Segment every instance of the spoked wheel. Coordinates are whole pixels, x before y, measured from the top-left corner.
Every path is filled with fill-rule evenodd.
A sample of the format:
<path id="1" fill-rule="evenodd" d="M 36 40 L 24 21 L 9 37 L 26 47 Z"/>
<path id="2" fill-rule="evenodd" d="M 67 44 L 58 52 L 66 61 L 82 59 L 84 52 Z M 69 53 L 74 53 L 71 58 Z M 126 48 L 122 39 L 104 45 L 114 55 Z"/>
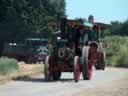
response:
<path id="1" fill-rule="evenodd" d="M 105 52 L 102 52 L 104 53 L 100 53 L 102 54 L 100 59 L 95 66 L 95 69 L 98 70 L 105 70 Z"/>
<path id="2" fill-rule="evenodd" d="M 103 52 L 101 60 L 101 69 L 104 70 L 105 70 L 105 66 L 106 68 L 105 64 L 105 60 L 106 56 L 105 52 Z"/>
<path id="3" fill-rule="evenodd" d="M 89 46 L 85 46 L 83 47 L 82 58 L 82 67 L 83 79 L 86 80 L 90 80 L 92 76 L 92 65 L 93 64 L 89 63 L 89 55 L 90 47 Z"/>
<path id="4" fill-rule="evenodd" d="M 53 71 L 52 74 L 53 80 L 59 80 L 61 76 L 61 72 L 57 71 Z"/>
<path id="5" fill-rule="evenodd" d="M 94 65 L 96 70 L 101 70 L 101 62 L 100 61 L 96 61 L 98 62 Z"/>
<path id="6" fill-rule="evenodd" d="M 78 82 L 80 79 L 80 72 L 81 74 L 80 65 L 80 60 L 79 56 L 75 56 L 74 61 L 74 78 L 75 82 Z"/>
<path id="7" fill-rule="evenodd" d="M 44 69 L 44 74 L 45 72 L 44 76 L 45 74 L 45 79 L 46 81 L 50 81 L 51 79 L 51 73 L 50 68 L 51 60 L 50 56 L 47 56 L 45 60 Z"/>
<path id="8" fill-rule="evenodd" d="M 101 68 L 100 64 L 99 63 L 98 61 L 96 65 L 95 63 L 95 68 L 96 70 L 100 70 Z"/>

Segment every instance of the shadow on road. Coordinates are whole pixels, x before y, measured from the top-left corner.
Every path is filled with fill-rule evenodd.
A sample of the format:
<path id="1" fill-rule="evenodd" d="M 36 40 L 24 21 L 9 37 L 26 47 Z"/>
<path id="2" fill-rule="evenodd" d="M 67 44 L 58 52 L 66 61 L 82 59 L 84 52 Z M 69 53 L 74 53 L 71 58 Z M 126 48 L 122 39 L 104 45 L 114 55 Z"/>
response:
<path id="1" fill-rule="evenodd" d="M 48 81 L 47 81 L 43 78 L 39 77 L 41 78 L 37 78 L 36 76 L 36 78 L 28 76 L 25 76 L 21 77 L 13 78 L 13 80 L 18 81 L 31 82 L 47 82 L 45 83 L 54 82 L 58 82 L 54 80 Z M 57 80 L 64 83 L 65 82 L 73 82 L 73 78 L 71 79 L 67 79 L 61 78 L 63 79 Z"/>
<path id="2" fill-rule="evenodd" d="M 42 78 L 36 78 L 28 76 L 23 76 L 21 77 L 13 78 L 13 80 L 18 81 L 22 81 L 35 82 L 47 82 Z"/>

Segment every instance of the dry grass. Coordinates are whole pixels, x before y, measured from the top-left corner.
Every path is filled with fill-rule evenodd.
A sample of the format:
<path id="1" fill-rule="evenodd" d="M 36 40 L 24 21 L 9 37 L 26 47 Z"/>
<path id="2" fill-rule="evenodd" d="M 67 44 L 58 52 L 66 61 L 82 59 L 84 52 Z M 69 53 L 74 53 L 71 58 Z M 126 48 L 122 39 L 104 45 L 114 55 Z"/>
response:
<path id="1" fill-rule="evenodd" d="M 16 74 L 12 76 L 5 75 L 7 76 L 3 75 L 5 76 L 1 76 L 0 74 L 0 82 L 2 82 L 2 83 L 16 78 L 18 77 L 22 77 L 31 75 L 41 73 L 43 73 L 43 64 L 19 64 L 19 72 L 18 70 L 17 74 Z"/>
<path id="2" fill-rule="evenodd" d="M 20 69 L 19 74 L 23 75 L 28 74 L 36 73 L 43 72 L 43 64 L 20 64 Z"/>

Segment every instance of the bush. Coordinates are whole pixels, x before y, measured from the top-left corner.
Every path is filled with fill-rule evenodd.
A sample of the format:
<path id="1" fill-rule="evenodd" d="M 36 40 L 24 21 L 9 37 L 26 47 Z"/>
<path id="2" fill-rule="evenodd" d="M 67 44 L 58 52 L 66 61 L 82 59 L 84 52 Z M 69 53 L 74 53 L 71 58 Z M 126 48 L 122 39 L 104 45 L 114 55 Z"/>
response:
<path id="1" fill-rule="evenodd" d="M 125 45 L 128 43 L 127 39 L 128 41 L 128 37 L 114 36 L 109 36 L 111 37 L 107 37 L 103 39 L 103 45 L 105 49 L 108 56 L 112 56 L 117 54 L 116 53 L 120 50 L 120 46 Z"/>
<path id="2" fill-rule="evenodd" d="M 127 50 L 128 46 L 128 37 L 114 36 L 109 36 L 111 37 L 107 37 L 102 40 L 103 44 L 104 47 L 106 52 L 107 57 L 107 61 L 106 59 L 108 65 L 125 67 L 128 66 L 128 58 L 127 60 L 128 54 L 128 48 Z"/>
<path id="3" fill-rule="evenodd" d="M 117 55 L 112 56 L 112 60 L 111 64 L 114 66 L 121 67 L 128 67 L 128 48 L 127 50 L 128 46 L 126 45 L 122 45 L 124 46 L 120 46 L 120 49 L 118 53 L 117 54 Z"/>
<path id="4" fill-rule="evenodd" d="M 18 71 L 19 67 L 17 61 L 14 59 L 10 59 L 5 57 L 1 57 L 3 58 L 0 58 L 0 75 L 10 75 L 14 74 Z"/>

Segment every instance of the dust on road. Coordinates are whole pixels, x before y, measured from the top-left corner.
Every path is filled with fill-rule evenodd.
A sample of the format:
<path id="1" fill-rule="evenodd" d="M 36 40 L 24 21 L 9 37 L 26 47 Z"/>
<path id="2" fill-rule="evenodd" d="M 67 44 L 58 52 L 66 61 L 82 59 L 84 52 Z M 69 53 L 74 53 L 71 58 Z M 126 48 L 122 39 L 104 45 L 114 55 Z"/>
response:
<path id="1" fill-rule="evenodd" d="M 74 94 L 71 95 L 74 96 L 128 96 L 128 78 L 125 79 L 117 80 L 112 81 L 96 87 L 94 88 L 89 88 L 85 89 L 82 91 L 78 93 Z"/>

